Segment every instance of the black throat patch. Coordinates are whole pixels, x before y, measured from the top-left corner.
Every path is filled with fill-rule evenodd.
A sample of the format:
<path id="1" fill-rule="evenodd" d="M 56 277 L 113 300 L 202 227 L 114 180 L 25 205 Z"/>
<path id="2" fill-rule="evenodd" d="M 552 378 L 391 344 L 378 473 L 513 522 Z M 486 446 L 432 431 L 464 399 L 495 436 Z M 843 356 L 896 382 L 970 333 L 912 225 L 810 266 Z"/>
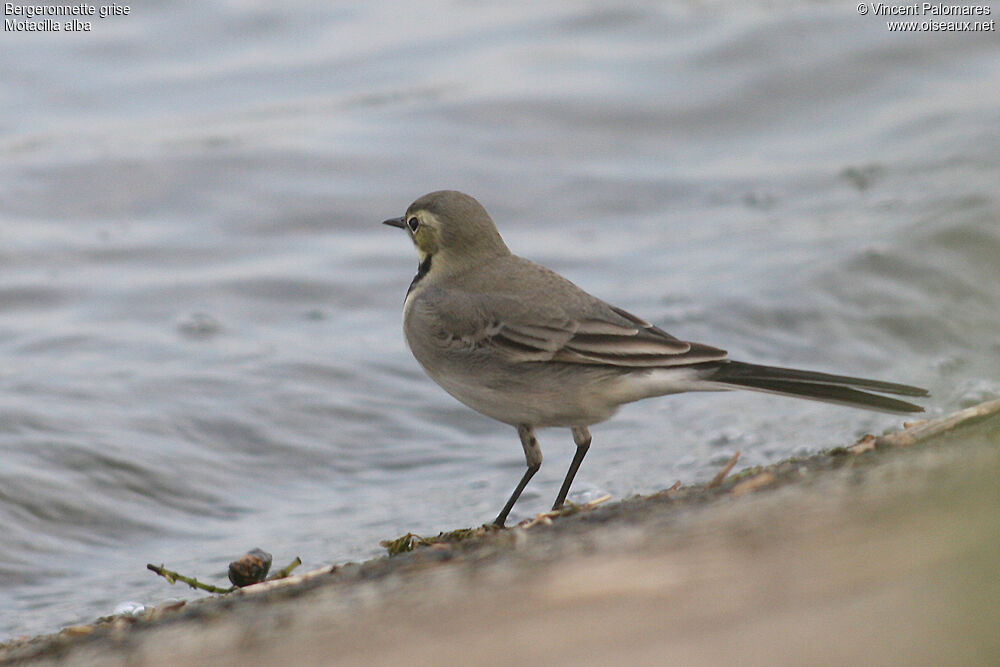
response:
<path id="1" fill-rule="evenodd" d="M 429 255 L 418 265 L 418 270 L 411 283 L 407 291 L 407 296 L 412 291 L 419 281 L 423 279 L 430 270 L 432 257 L 431 255 Z"/>

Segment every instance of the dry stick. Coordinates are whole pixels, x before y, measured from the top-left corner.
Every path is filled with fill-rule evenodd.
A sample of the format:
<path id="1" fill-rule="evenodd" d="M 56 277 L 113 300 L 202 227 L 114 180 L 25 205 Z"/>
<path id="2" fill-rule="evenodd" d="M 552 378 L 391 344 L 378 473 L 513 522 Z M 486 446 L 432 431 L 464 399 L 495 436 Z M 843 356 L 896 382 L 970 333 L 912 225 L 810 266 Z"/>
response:
<path id="1" fill-rule="evenodd" d="M 741 481 L 733 486 L 730 492 L 735 498 L 753 492 L 774 482 L 776 478 L 773 472 L 769 471 L 765 471 L 748 479 Z"/>
<path id="2" fill-rule="evenodd" d="M 716 475 L 707 486 L 709 488 L 714 488 L 720 486 L 726 477 L 738 461 L 741 455 L 741 450 L 737 450 L 727 463 Z"/>
<path id="3" fill-rule="evenodd" d="M 578 505 L 567 502 L 565 506 L 559 509 L 538 514 L 532 519 L 527 519 L 519 523 L 517 526 L 525 530 L 539 524 L 550 525 L 553 519 L 562 516 L 570 515 L 579 512 L 593 509 L 612 498 L 611 494 L 607 494 L 596 499 L 590 501 L 582 505 Z"/>
<path id="4" fill-rule="evenodd" d="M 927 421 L 907 429 L 879 436 L 875 440 L 876 447 L 890 447 L 908 446 L 936 435 L 946 432 L 966 422 L 1000 413 L 1000 399 L 996 399 L 962 410 L 947 416 Z"/>

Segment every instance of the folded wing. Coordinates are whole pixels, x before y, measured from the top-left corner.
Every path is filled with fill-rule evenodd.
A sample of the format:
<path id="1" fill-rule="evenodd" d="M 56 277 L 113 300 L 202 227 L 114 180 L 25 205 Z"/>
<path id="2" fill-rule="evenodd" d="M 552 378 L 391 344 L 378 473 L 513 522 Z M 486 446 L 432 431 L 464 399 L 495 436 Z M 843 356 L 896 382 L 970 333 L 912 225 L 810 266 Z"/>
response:
<path id="1" fill-rule="evenodd" d="M 565 319 L 551 319 L 543 326 L 514 321 L 510 318 L 491 322 L 481 338 L 482 344 L 491 345 L 513 361 L 522 362 L 543 361 L 558 361 L 568 363 L 625 367 L 659 367 L 691 364 L 724 359 L 727 352 L 709 346 L 680 340 L 624 310 L 608 306 L 608 316 L 575 320 Z"/>

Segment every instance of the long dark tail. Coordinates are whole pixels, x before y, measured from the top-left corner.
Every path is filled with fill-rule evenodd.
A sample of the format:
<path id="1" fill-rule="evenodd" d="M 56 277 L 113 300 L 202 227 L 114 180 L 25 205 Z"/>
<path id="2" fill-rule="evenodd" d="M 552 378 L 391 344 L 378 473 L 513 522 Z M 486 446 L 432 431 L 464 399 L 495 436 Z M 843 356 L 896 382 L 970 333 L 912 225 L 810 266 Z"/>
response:
<path id="1" fill-rule="evenodd" d="M 713 370 L 704 376 L 705 380 L 729 386 L 835 403 L 862 408 L 895 413 L 923 412 L 923 408 L 908 402 L 880 395 L 884 393 L 907 396 L 928 396 L 929 392 L 922 388 L 889 382 L 810 371 L 767 366 L 733 361 L 722 361 Z"/>

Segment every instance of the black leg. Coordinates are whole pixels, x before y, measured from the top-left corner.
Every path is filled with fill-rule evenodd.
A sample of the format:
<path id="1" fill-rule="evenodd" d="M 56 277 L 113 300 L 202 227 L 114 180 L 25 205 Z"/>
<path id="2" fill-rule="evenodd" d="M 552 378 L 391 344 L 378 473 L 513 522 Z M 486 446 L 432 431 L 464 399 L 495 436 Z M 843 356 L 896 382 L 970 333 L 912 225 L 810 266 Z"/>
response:
<path id="1" fill-rule="evenodd" d="M 517 428 L 526 457 L 527 469 L 504 507 L 493 523 L 499 527 L 503 527 L 510 512 L 526 486 L 540 467 L 542 460 L 541 450 L 532 427 L 528 425 L 521 425 Z"/>
<path id="2" fill-rule="evenodd" d="M 552 509 L 557 510 L 561 508 L 567 496 L 576 474 L 591 444 L 592 438 L 588 428 L 584 426 L 572 428 L 573 436 L 577 449 Z"/>

